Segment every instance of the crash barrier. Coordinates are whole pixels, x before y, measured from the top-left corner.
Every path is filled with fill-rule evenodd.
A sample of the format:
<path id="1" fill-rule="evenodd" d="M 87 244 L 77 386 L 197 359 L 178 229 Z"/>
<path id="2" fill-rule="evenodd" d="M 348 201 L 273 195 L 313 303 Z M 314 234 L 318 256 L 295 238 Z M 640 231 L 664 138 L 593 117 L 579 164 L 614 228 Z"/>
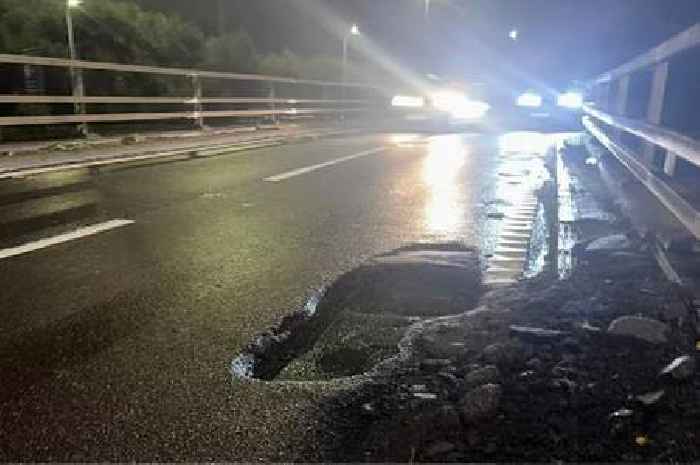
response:
<path id="1" fill-rule="evenodd" d="M 312 117 L 322 115 L 345 115 L 369 110 L 379 103 L 380 90 L 364 84 L 332 82 L 250 74 L 243 74 L 99 62 L 17 55 L 0 54 L 0 69 L 6 77 L 4 85 L 0 80 L 0 104 L 6 107 L 0 114 L 0 127 L 59 124 L 74 124 L 126 122 L 164 120 L 190 120 L 202 128 L 208 118 L 267 118 L 271 119 Z M 116 88 L 123 93 L 143 92 L 144 87 L 167 89 L 186 95 L 172 96 L 112 95 Z M 100 95 L 89 95 L 92 89 Z M 147 111 L 156 106 L 160 111 Z M 14 76 L 8 84 L 10 74 Z M 214 95 L 207 95 L 209 89 Z M 68 95 L 50 95 L 63 93 Z"/>
<path id="2" fill-rule="evenodd" d="M 668 97 L 685 89 L 671 89 L 670 84 L 692 87 L 698 80 L 687 74 L 700 71 L 686 65 L 700 49 L 700 24 L 696 24 L 653 49 L 602 75 L 588 84 L 587 102 L 584 106 L 584 125 L 590 134 L 604 146 L 646 186 L 696 237 L 700 239 L 700 215 L 693 203 L 684 193 L 700 193 L 694 186 L 700 174 L 700 142 L 668 124 L 672 112 L 678 113 L 677 109 L 672 107 Z M 675 68 L 684 73 L 683 78 L 672 82 L 670 77 Z M 679 174 L 681 164 L 684 169 Z"/>

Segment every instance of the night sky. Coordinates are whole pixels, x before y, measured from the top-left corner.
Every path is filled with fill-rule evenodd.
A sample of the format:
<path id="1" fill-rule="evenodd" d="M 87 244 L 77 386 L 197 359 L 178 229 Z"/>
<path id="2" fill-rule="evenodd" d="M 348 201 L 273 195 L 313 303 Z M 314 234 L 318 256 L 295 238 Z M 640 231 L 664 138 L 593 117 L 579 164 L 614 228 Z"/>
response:
<path id="1" fill-rule="evenodd" d="M 353 52 L 372 60 L 380 53 L 383 60 L 389 59 L 415 71 L 459 78 L 480 77 L 485 74 L 507 74 L 560 86 L 571 80 L 590 78 L 642 52 L 700 20 L 700 0 L 434 0 L 430 22 L 425 22 L 422 0 L 137 0 L 146 7 L 175 12 L 196 23 L 208 34 L 214 34 L 221 28 L 228 29 L 242 27 L 250 33 L 261 51 L 277 51 L 287 48 L 298 53 L 339 54 L 341 31 L 355 21 L 361 26 L 366 42 Z M 508 39 L 508 33 L 513 27 L 519 30 L 520 38 L 516 43 Z"/>

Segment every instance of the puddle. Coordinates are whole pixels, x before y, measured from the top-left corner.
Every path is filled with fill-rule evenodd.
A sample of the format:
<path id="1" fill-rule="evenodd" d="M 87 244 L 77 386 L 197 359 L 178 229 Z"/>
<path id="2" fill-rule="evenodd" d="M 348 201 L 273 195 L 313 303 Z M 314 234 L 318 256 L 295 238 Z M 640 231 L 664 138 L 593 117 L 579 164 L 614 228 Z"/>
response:
<path id="1" fill-rule="evenodd" d="M 243 379 L 251 379 L 255 377 L 255 356 L 248 353 L 237 356 L 231 363 L 230 370 L 233 377 Z"/>
<path id="2" fill-rule="evenodd" d="M 528 254 L 528 259 L 524 273 L 524 277 L 529 278 L 535 277 L 544 271 L 547 265 L 547 257 L 550 252 L 550 237 L 548 223 L 545 213 L 545 206 L 541 201 L 538 206 L 538 210 L 532 230 Z"/>
<path id="3" fill-rule="evenodd" d="M 411 327 L 433 318 L 463 313 L 475 307 L 483 291 L 478 251 L 457 244 L 421 245 L 407 247 L 375 257 L 359 267 L 341 276 L 327 289 L 314 292 L 299 311 L 287 317 L 274 329 L 258 336 L 230 363 L 230 374 L 237 379 L 257 379 L 269 381 L 320 381 L 365 374 L 398 354 L 401 341 Z"/>

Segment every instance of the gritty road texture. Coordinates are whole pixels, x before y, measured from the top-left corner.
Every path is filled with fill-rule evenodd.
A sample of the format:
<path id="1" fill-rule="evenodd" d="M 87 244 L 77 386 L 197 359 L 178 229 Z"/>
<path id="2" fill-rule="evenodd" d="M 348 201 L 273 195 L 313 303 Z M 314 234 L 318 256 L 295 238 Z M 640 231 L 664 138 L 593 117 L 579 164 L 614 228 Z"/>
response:
<path id="1" fill-rule="evenodd" d="M 321 401 L 337 394 L 339 386 L 231 381 L 230 360 L 254 337 L 303 305 L 307 297 L 370 258 L 410 243 L 454 241 L 477 249 L 482 256 L 492 253 L 496 220 L 488 219 L 488 203 L 497 199 L 498 138 L 472 135 L 417 136 L 354 136 L 212 158 L 72 171 L 5 181 L 0 185 L 0 249 L 9 249 L 119 218 L 135 222 L 118 229 L 0 260 L 0 375 L 0 461 L 132 461 L 294 460 L 320 458 L 318 424 Z M 317 169 L 274 183 L 263 180 L 380 147 L 385 151 Z"/>

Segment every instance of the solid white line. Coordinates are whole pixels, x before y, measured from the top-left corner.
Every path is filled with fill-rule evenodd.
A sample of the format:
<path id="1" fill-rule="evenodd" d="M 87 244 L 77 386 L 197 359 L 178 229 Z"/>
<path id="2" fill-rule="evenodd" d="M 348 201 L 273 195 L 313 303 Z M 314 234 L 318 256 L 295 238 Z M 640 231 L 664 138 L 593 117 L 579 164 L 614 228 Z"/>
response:
<path id="1" fill-rule="evenodd" d="M 368 156 L 383 152 L 388 149 L 385 147 L 379 147 L 351 155 L 314 165 L 301 168 L 277 175 L 265 178 L 264 181 L 269 182 L 278 182 L 282 181 L 330 166 L 354 159 Z"/>
<path id="2" fill-rule="evenodd" d="M 82 238 L 125 226 L 135 223 L 133 221 L 120 219 L 116 219 L 110 221 L 78 229 L 74 231 L 56 236 L 51 238 L 43 239 L 12 248 L 4 249 L 0 250 L 0 259 L 8 258 L 28 253 Z"/>

